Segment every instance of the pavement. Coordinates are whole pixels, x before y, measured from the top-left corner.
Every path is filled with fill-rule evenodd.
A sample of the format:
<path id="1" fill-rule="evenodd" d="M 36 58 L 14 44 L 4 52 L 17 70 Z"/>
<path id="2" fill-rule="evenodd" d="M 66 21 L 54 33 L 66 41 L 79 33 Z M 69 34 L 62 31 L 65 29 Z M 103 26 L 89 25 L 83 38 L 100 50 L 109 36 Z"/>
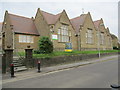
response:
<path id="1" fill-rule="evenodd" d="M 114 55 L 110 56 L 107 56 L 95 59 L 82 61 L 74 63 L 61 65 L 54 66 L 41 68 L 41 72 L 39 73 L 37 72 L 37 68 L 26 70 L 28 71 L 16 72 L 15 75 L 16 77 L 15 78 L 11 78 L 10 75 L 10 73 L 4 74 L 2 76 L 2 83 L 6 83 L 20 80 L 31 78 L 39 76 L 48 74 L 57 72 L 63 70 L 77 67 L 90 64 L 97 63 L 109 60 L 111 60 L 118 57 L 118 55 Z"/>

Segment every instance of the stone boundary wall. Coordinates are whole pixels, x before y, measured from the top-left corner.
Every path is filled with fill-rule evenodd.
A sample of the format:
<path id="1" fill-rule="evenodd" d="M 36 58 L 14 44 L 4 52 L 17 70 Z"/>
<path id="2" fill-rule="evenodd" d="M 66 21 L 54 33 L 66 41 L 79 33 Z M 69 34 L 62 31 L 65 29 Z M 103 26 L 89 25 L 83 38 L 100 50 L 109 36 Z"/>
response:
<path id="1" fill-rule="evenodd" d="M 50 58 L 41 58 L 37 59 L 39 58 L 34 58 L 33 61 L 34 65 L 32 66 L 37 67 L 37 63 L 39 59 L 41 63 L 41 67 L 47 67 L 55 65 L 58 65 L 66 63 L 72 63 L 80 61 L 89 60 L 97 58 L 96 59 L 98 58 L 98 54 L 80 54 L 78 55 L 74 55 L 66 56 L 62 56 Z M 117 55 L 118 53 L 119 52 L 114 53 L 116 52 L 112 53 L 103 53 L 102 52 L 101 57 L 112 55 Z"/>

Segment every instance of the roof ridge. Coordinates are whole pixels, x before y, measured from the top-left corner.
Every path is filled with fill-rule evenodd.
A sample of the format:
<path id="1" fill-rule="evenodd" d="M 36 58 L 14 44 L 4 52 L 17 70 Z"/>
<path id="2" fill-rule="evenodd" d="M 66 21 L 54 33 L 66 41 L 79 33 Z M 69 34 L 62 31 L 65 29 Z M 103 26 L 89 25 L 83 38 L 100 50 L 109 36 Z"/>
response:
<path id="1" fill-rule="evenodd" d="M 94 22 L 101 21 L 99 20 L 95 20 Z"/>
<path id="2" fill-rule="evenodd" d="M 10 13 L 7 14 L 11 15 L 23 18 L 30 19 L 32 19 L 24 16 L 22 16 Z"/>
<path id="3" fill-rule="evenodd" d="M 42 12 L 55 16 L 55 14 L 54 14 L 41 10 Z"/>
<path id="4" fill-rule="evenodd" d="M 42 11 L 41 12 L 43 16 L 46 20 L 48 24 L 55 24 L 59 17 L 60 17 L 61 13 L 55 14 L 57 15 L 49 13 L 45 11 L 40 10 Z M 53 17 L 54 20 L 52 20 Z"/>
<path id="5" fill-rule="evenodd" d="M 62 12 L 59 13 L 54 16 L 62 14 Z"/>
<path id="6" fill-rule="evenodd" d="M 79 16 L 75 17 L 70 19 L 71 20 L 81 17 Z"/>
<path id="7" fill-rule="evenodd" d="M 69 20 L 73 20 L 74 19 L 79 18 L 84 15 L 88 15 L 86 14 L 82 14 L 79 16 L 75 17 Z"/>
<path id="8" fill-rule="evenodd" d="M 54 14 L 41 10 L 43 12 L 51 15 L 56 16 L 60 14 L 62 14 L 62 12 L 58 13 L 59 14 Z"/>
<path id="9" fill-rule="evenodd" d="M 81 15 L 70 19 L 70 20 L 81 17 L 81 16 L 86 15 L 88 14 L 81 14 Z"/>
<path id="10" fill-rule="evenodd" d="M 81 14 L 80 16 L 84 15 L 88 15 L 86 14 Z"/>

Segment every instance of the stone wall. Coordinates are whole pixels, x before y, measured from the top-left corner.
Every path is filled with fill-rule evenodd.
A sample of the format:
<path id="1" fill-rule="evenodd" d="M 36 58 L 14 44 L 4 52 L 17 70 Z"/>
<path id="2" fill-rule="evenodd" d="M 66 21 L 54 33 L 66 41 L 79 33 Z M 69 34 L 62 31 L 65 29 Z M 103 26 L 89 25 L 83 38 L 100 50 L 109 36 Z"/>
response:
<path id="1" fill-rule="evenodd" d="M 42 58 L 40 59 L 34 58 L 34 65 L 32 66 L 37 67 L 37 63 L 39 59 L 41 62 L 41 67 L 48 67 L 53 65 L 57 65 L 67 63 L 72 63 L 80 61 L 89 60 L 96 58 L 98 58 L 98 54 L 79 54 L 81 55 L 76 55 L 66 56 L 62 56 L 51 58 Z M 101 56 L 102 57 L 110 55 L 116 55 L 119 53 L 102 53 Z"/>

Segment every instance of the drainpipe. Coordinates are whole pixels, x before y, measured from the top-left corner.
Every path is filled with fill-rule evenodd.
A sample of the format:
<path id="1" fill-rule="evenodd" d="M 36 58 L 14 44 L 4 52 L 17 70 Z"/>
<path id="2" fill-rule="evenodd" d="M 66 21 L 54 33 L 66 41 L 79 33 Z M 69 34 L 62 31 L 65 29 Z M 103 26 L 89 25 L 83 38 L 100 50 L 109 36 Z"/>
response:
<path id="1" fill-rule="evenodd" d="M 12 43 L 13 45 L 12 44 L 13 48 L 14 50 L 14 36 L 13 25 L 10 25 L 12 33 L 13 37 L 12 35 L 13 41 Z"/>
<path id="2" fill-rule="evenodd" d="M 13 49 L 15 49 L 15 39 L 14 34 L 15 36 L 14 32 L 12 32 L 13 34 Z"/>
<path id="3" fill-rule="evenodd" d="M 79 34 L 79 47 L 80 49 L 79 50 L 81 51 L 81 43 L 82 45 L 81 40 L 81 33 L 83 26 L 84 25 L 80 25 Z"/>
<path id="4" fill-rule="evenodd" d="M 80 43 L 80 32 L 78 32 L 78 50 L 80 51 L 81 50 Z"/>
<path id="5" fill-rule="evenodd" d="M 80 40 L 79 47 L 81 52 L 81 30 L 79 33 L 79 40 L 80 38 L 79 42 Z"/>

